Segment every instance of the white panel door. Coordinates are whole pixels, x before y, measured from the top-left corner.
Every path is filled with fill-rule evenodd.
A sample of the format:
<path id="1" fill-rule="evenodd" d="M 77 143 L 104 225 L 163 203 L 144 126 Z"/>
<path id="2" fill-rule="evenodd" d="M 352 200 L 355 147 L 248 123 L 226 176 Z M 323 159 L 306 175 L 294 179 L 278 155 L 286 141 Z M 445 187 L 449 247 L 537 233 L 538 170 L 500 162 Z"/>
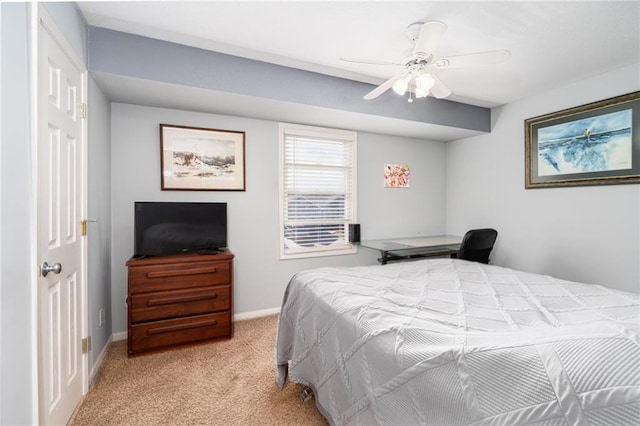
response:
<path id="1" fill-rule="evenodd" d="M 83 74 L 42 23 L 39 28 L 38 78 L 37 205 L 37 251 L 40 268 L 38 281 L 39 349 L 39 424 L 65 425 L 85 392 L 86 374 L 86 354 L 82 355 L 83 311 L 84 307 L 83 244 L 79 226 L 82 213 L 83 191 L 82 176 L 83 146 L 83 125 L 80 112 L 84 88 Z"/>

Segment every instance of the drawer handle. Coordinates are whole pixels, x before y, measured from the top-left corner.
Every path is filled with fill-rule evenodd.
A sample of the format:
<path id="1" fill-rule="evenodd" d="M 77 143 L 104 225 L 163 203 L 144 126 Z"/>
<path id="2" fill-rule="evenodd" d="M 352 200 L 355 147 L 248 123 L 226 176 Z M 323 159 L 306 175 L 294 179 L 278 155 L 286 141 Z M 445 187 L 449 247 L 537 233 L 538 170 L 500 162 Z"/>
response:
<path id="1" fill-rule="evenodd" d="M 150 328 L 147 331 L 147 335 L 152 335 L 173 332 L 197 328 L 213 326 L 217 325 L 217 320 L 204 320 L 206 321 L 193 322 L 191 323 L 165 326 Z"/>
<path id="2" fill-rule="evenodd" d="M 148 307 L 165 305 L 178 303 L 182 303 L 214 299 L 218 297 L 217 292 L 212 294 L 204 295 L 196 295 L 172 297 L 159 298 L 149 299 L 147 303 Z"/>
<path id="3" fill-rule="evenodd" d="M 153 271 L 147 273 L 147 278 L 160 278 L 176 276 L 193 275 L 212 273 L 217 273 L 217 267 L 203 267 L 201 268 L 196 268 L 180 270 L 162 271 Z"/>

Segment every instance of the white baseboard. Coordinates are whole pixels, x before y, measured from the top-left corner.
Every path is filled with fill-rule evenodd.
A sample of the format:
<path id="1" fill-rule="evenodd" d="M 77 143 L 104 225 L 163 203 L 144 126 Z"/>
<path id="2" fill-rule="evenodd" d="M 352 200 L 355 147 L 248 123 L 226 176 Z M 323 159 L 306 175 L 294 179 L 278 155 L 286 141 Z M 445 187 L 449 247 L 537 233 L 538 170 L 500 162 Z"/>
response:
<path id="1" fill-rule="evenodd" d="M 115 341 L 126 340 L 128 336 L 127 335 L 127 331 L 122 331 L 124 332 L 119 332 L 113 333 L 112 337 L 112 341 Z"/>
<path id="2" fill-rule="evenodd" d="M 241 320 L 252 319 L 272 315 L 280 313 L 280 307 L 274 308 L 261 310 L 253 311 L 233 315 L 233 321 L 237 321 Z"/>
<path id="3" fill-rule="evenodd" d="M 92 386 L 96 378 L 96 376 L 106 356 L 109 346 L 113 339 L 112 336 L 106 343 L 103 347 L 101 352 L 94 363 L 93 367 L 91 369 L 89 377 L 89 389 Z"/>

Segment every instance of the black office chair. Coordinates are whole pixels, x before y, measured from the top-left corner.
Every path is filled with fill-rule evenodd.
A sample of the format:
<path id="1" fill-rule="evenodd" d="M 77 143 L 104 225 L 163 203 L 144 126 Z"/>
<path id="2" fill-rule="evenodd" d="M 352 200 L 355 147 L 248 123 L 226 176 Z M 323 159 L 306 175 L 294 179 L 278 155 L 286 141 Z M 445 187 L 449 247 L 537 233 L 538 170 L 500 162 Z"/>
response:
<path id="1" fill-rule="evenodd" d="M 494 229 L 487 228 L 483 229 L 479 229 L 469 230 L 464 236 L 457 254 L 451 256 L 455 258 L 479 262 L 485 264 L 489 264 L 489 256 L 497 237 L 498 232 Z"/>

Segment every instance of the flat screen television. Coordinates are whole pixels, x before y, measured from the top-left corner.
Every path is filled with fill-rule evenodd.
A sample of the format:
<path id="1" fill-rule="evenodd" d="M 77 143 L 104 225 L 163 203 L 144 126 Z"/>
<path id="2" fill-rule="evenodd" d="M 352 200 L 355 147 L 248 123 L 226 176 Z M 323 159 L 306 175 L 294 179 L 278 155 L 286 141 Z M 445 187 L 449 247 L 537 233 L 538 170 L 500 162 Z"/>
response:
<path id="1" fill-rule="evenodd" d="M 214 253 L 227 247 L 227 203 L 171 202 L 135 202 L 134 209 L 134 257 L 141 257 L 176 254 L 181 253 Z"/>

